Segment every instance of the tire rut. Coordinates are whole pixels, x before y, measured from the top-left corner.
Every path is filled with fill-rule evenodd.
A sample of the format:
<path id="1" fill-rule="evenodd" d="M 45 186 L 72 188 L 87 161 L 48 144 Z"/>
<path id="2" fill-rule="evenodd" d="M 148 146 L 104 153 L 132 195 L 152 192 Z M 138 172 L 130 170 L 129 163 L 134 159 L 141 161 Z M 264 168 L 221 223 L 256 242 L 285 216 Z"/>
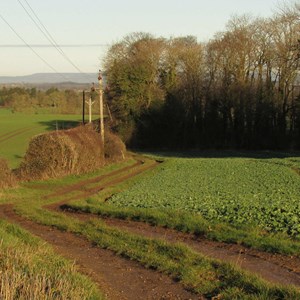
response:
<path id="1" fill-rule="evenodd" d="M 15 130 L 7 133 L 0 136 L 0 144 L 10 139 L 19 135 L 28 131 L 32 130 L 38 126 L 34 126 L 32 127 L 28 127 Z"/>
<path id="2" fill-rule="evenodd" d="M 116 300 L 129 299 L 127 300 L 152 299 L 176 300 L 191 299 L 205 299 L 201 296 L 193 293 L 185 289 L 182 284 L 175 281 L 168 276 L 159 272 L 145 268 L 138 263 L 119 256 L 112 251 L 98 247 L 82 236 L 79 236 L 72 233 L 58 230 L 54 227 L 38 224 L 15 213 L 12 205 L 6 204 L 0 206 L 0 217 L 5 219 L 18 225 L 51 244 L 56 252 L 64 257 L 75 261 L 81 272 L 91 277 L 108 299 Z M 114 178 L 110 181 L 84 193 L 81 197 L 96 193 L 99 190 L 121 182 L 156 166 L 158 162 L 136 169 L 135 168 L 143 163 L 139 161 L 132 165 L 99 177 L 88 180 L 82 181 L 76 184 L 57 191 L 50 195 L 55 196 L 65 195 L 75 190 L 81 189 L 87 184 L 94 183 L 121 174 L 126 171 L 133 170 L 130 174 L 126 174 L 120 177 Z M 44 206 L 50 209 L 55 209 L 59 204 Z"/>
<path id="3" fill-rule="evenodd" d="M 55 250 L 62 255 L 76 261 L 81 271 L 89 275 L 105 292 L 109 299 L 204 299 L 199 296 L 185 290 L 182 285 L 174 282 L 167 276 L 152 270 L 147 270 L 138 263 L 119 257 L 109 250 L 105 250 L 94 246 L 83 237 L 32 222 L 17 215 L 13 210 L 12 206 L 6 205 L 0 207 L 0 215 L 18 224 L 53 245 Z M 298 258 L 275 254 L 274 255 L 247 248 L 240 245 L 215 242 L 189 234 L 183 233 L 170 229 L 152 226 L 145 223 L 111 218 L 102 218 L 107 225 L 136 234 L 143 236 L 162 239 L 172 243 L 182 242 L 196 251 L 208 257 L 232 263 L 273 283 L 284 285 L 294 285 L 300 288 L 300 259 Z M 96 215 L 62 209 L 72 200 L 85 198 L 106 188 L 122 182 L 156 166 L 159 162 L 144 166 L 142 161 L 137 161 L 136 163 L 113 172 L 67 186 L 47 195 L 46 199 L 62 196 L 66 199 L 43 207 L 55 211 L 62 211 L 66 214 L 84 221 L 94 218 L 100 218 Z M 69 196 L 74 190 L 80 194 Z M 99 183 L 91 188 L 87 185 Z M 122 173 L 132 170 L 131 173 Z M 105 179 L 109 180 L 102 183 Z"/>
<path id="4" fill-rule="evenodd" d="M 272 254 L 248 248 L 241 245 L 217 242 L 198 237 L 192 234 L 182 233 L 175 230 L 154 226 L 141 222 L 137 222 L 112 218 L 102 218 L 107 225 L 115 227 L 122 230 L 126 230 L 132 233 L 152 238 L 159 238 L 172 243 L 180 242 L 187 245 L 196 251 L 208 257 L 232 263 L 247 271 L 255 274 L 272 283 L 286 285 L 294 285 L 300 287 L 300 258 L 292 257 L 276 254 Z M 71 201 L 85 198 L 97 191 L 96 189 L 90 193 L 85 190 L 82 194 L 67 198 L 59 202 L 44 207 L 51 210 L 63 211 L 67 214 L 72 215 L 84 221 L 98 216 L 86 213 L 72 211 L 68 211 L 61 209 Z M 115 178 L 109 182 L 98 186 L 99 191 L 128 179 L 126 174 L 124 177 Z M 68 191 L 63 195 L 67 196 L 68 192 L 74 191 L 67 188 L 64 191 Z M 134 176 L 141 172 L 136 172 L 137 174 L 130 174 L 128 177 Z M 84 187 L 84 181 L 80 183 L 81 188 Z M 114 175 L 123 173 L 120 169 L 120 173 L 116 171 Z M 101 181 L 103 178 L 98 177 Z"/>
<path id="5" fill-rule="evenodd" d="M 271 254 L 247 248 L 241 245 L 232 244 L 228 244 L 220 242 L 211 241 L 204 238 L 198 237 L 192 234 L 182 233 L 175 230 L 153 226 L 145 223 L 111 218 L 101 218 L 107 225 L 136 234 L 152 238 L 157 238 L 165 240 L 172 243 L 176 243 L 180 242 L 190 247 L 196 251 L 210 258 L 216 259 L 232 263 L 237 266 L 245 270 L 257 275 L 266 280 L 272 283 L 284 285 L 294 285 L 300 287 L 300 259 L 295 257 L 289 257 L 278 254 Z M 93 218 L 99 218 L 99 216 L 87 213 L 73 211 L 64 206 L 60 206 L 55 209 L 64 211 L 67 214 L 83 221 L 87 221 Z"/>
<path id="6" fill-rule="evenodd" d="M 241 245 L 224 243 L 208 240 L 202 237 L 197 237 L 192 234 L 183 233 L 173 230 L 165 228 L 152 226 L 142 222 L 137 222 L 112 218 L 102 218 L 107 225 L 111 226 L 137 234 L 153 238 L 160 238 L 172 243 L 179 242 L 183 243 L 200 253 L 212 258 L 230 262 L 248 271 L 257 275 L 270 282 L 278 284 L 300 286 L 300 258 L 296 257 L 290 257 L 278 254 L 272 254 L 245 247 Z M 48 209 L 59 211 L 63 210 L 67 214 L 72 215 L 82 220 L 87 220 L 91 218 L 95 218 L 98 216 L 90 214 L 61 209 L 71 201 L 87 197 L 91 194 L 85 190 L 83 194 L 67 198 L 57 203 L 50 205 L 44 207 Z M 107 183 L 97 186 L 99 191 L 128 179 L 126 174 L 125 176 L 116 178 Z M 121 168 L 120 172 L 114 172 L 114 175 L 123 173 Z M 80 187 L 84 187 L 84 182 L 81 182 Z M 137 175 L 133 172 L 129 177 Z M 97 192 L 97 188 L 90 193 Z M 74 191 L 66 188 L 65 191 Z M 97 177 L 99 180 L 104 178 Z"/>
<path id="7" fill-rule="evenodd" d="M 174 281 L 168 276 L 158 272 L 144 268 L 136 262 L 118 256 L 109 250 L 102 249 L 94 245 L 82 236 L 78 236 L 69 232 L 64 232 L 49 226 L 41 225 L 17 215 L 14 211 L 12 205 L 0 205 L 0 217 L 17 224 L 52 245 L 55 251 L 66 258 L 75 261 L 81 272 L 91 277 L 108 299 L 116 300 L 129 299 L 127 300 L 150 299 L 179 299 L 205 299 L 188 291 L 180 284 Z"/>

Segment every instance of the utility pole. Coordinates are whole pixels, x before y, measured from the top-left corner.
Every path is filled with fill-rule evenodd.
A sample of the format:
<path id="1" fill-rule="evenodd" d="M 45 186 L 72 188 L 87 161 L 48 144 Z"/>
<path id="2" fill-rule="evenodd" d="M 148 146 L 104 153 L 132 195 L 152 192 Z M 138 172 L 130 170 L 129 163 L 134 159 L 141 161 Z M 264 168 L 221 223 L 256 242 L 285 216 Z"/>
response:
<path id="1" fill-rule="evenodd" d="M 94 85 L 91 89 L 90 98 L 89 96 L 89 101 L 84 101 L 88 104 L 89 110 L 89 123 L 92 123 L 92 105 L 93 105 L 95 101 L 92 101 L 92 93 L 94 90 Z"/>
<path id="2" fill-rule="evenodd" d="M 100 69 L 99 71 L 98 79 L 99 85 L 99 96 L 100 120 L 100 131 L 102 143 L 102 144 L 104 148 L 104 124 L 103 107 L 103 94 L 102 77 Z"/>
<path id="3" fill-rule="evenodd" d="M 85 125 L 85 90 L 83 90 L 83 96 L 82 100 L 83 98 L 82 105 L 82 124 Z"/>

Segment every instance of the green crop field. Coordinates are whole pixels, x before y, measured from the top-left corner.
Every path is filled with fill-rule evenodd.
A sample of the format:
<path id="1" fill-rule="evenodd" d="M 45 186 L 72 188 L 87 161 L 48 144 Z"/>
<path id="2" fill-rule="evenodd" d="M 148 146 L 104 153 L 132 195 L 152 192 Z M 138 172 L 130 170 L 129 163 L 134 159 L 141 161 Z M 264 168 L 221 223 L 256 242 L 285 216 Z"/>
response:
<path id="1" fill-rule="evenodd" d="M 300 179 L 299 175 L 300 157 L 281 154 L 281 158 L 272 158 L 272 153 L 264 157 L 249 158 L 244 157 L 210 158 L 168 158 L 152 176 L 148 176 L 137 181 L 128 189 L 111 197 L 109 202 L 119 207 L 125 207 L 178 210 L 198 213 L 208 220 L 225 222 L 235 225 L 250 224 L 257 225 L 265 230 L 275 232 L 284 232 L 294 236 L 300 236 Z"/>
<path id="2" fill-rule="evenodd" d="M 33 136 L 47 131 L 59 129 L 68 128 L 81 121 L 81 116 L 77 115 L 63 115 L 59 114 L 55 115 L 45 114 L 35 114 L 13 113 L 7 109 L 0 109 L 0 157 L 7 159 L 10 167 L 14 168 L 18 166 L 26 150 L 31 137 Z"/>
<path id="3" fill-rule="evenodd" d="M 214 226 L 213 222 L 204 221 L 201 217 L 174 211 L 174 207 L 185 206 L 174 200 L 185 196 L 176 194 L 184 184 L 174 180 L 174 176 L 180 178 L 182 182 L 190 180 L 188 185 L 195 190 L 199 183 L 196 178 L 200 179 L 199 170 L 210 162 L 206 167 L 212 172 L 217 169 L 214 164 L 219 166 L 218 172 L 223 179 L 221 167 L 231 166 L 230 159 L 205 159 L 167 158 L 163 164 L 136 177 L 137 171 L 144 170 L 153 165 L 153 160 L 143 157 L 137 157 L 118 164 L 107 166 L 100 170 L 89 174 L 72 176 L 45 181 L 24 183 L 14 189 L 5 190 L 0 198 L 0 203 L 13 203 L 16 213 L 35 222 L 84 237 L 93 244 L 134 261 L 145 267 L 167 274 L 198 295 L 210 299 L 300 299 L 299 290 L 292 287 L 282 287 L 278 285 L 271 285 L 252 275 L 244 272 L 237 266 L 209 258 L 194 250 L 186 244 L 172 243 L 162 239 L 128 231 L 121 227 L 110 226 L 100 218 L 91 218 L 86 221 L 80 218 L 75 218 L 60 211 L 46 209 L 48 205 L 65 201 L 75 208 L 108 216 L 119 217 L 141 221 L 150 221 L 152 225 L 176 228 L 178 230 L 184 229 L 191 232 L 204 233 L 207 238 L 218 235 L 220 240 L 228 240 L 225 235 L 231 234 L 230 243 L 245 242 L 252 247 L 258 248 L 256 242 L 260 241 L 264 248 L 270 248 L 274 252 L 297 256 L 300 252 L 300 242 L 293 239 L 278 239 L 278 236 L 252 235 L 253 232 L 234 229 L 230 226 L 224 227 Z M 144 188 L 143 182 L 148 182 L 151 189 L 150 193 L 155 193 L 156 197 L 145 199 L 145 205 L 152 205 L 160 210 L 155 210 L 140 208 L 119 208 L 110 204 L 110 200 L 102 202 L 99 198 L 132 186 L 126 192 L 120 193 L 121 197 L 138 187 Z M 63 286 L 67 289 L 57 289 L 62 295 L 61 299 L 101 299 L 101 295 L 96 294 L 90 281 L 75 272 L 63 279 Z M 42 248 L 34 257 L 29 253 L 30 262 L 38 258 L 39 264 L 38 273 L 45 272 L 56 258 Z M 2 238 L 6 244 L 16 230 L 22 241 L 28 241 L 29 234 L 19 229 L 0 222 L 0 226 L 6 226 L 8 233 Z M 55 281 L 56 277 L 71 266 L 64 264 L 62 270 L 57 268 L 49 271 L 45 276 L 49 277 L 54 287 L 59 280 Z M 158 206 L 155 198 L 159 199 L 168 185 L 168 203 L 173 205 Z M 166 171 L 170 177 L 168 182 L 155 179 L 158 177 L 162 179 Z M 232 161 L 249 163 L 253 160 L 232 158 Z M 28 268 L 25 261 L 20 261 L 19 265 L 21 270 Z M 4 244 L 0 242 L 0 251 L 9 254 Z M 79 289 L 73 291 L 67 287 L 73 284 Z M 76 298 L 72 295 L 78 291 L 83 293 Z M 5 290 L 13 291 L 18 289 L 13 287 Z M 91 196 L 85 196 L 87 191 L 91 191 Z M 178 189 L 171 192 L 175 184 Z M 26 279 L 24 286 L 29 290 Z M 293 160 L 286 160 L 288 166 Z M 113 196 L 111 201 L 115 201 L 117 196 Z M 12 277 L 19 276 L 17 271 Z M 69 202 L 71 198 L 79 200 Z M 33 242 L 39 246 L 41 242 Z M 137 164 L 137 159 L 143 163 Z M 30 245 L 34 251 L 35 245 Z M 49 234 L 53 237 L 52 229 Z M 196 181 L 193 188 L 192 181 Z M 73 294 L 69 297 L 69 290 Z M 197 177 L 188 178 L 193 175 Z M 235 235 L 236 239 L 231 238 Z"/>

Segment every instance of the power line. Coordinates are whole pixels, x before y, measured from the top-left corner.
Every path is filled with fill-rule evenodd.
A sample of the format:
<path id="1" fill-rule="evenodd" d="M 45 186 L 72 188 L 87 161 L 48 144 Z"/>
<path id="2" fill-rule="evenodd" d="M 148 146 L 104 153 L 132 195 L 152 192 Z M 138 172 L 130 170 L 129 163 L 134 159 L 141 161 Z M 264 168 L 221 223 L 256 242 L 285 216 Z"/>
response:
<path id="1" fill-rule="evenodd" d="M 21 36 L 9 23 L 0 13 L 0 18 L 4 21 L 15 34 L 32 52 L 42 61 L 51 69 L 56 73 L 60 75 L 60 76 L 66 80 L 68 80 L 68 78 L 64 76 L 64 75 L 60 73 L 53 67 L 42 57 L 24 40 Z"/>
<path id="2" fill-rule="evenodd" d="M 107 47 L 110 45 L 106 44 L 60 44 L 59 47 L 64 48 L 77 48 L 94 47 Z M 26 45 L 22 44 L 0 44 L 0 48 L 19 48 L 26 47 Z M 52 48 L 55 47 L 51 44 L 30 44 L 31 47 L 36 48 Z"/>
<path id="3" fill-rule="evenodd" d="M 22 6 L 26 13 L 30 18 L 38 29 L 60 54 L 63 58 L 71 64 L 79 73 L 83 74 L 86 78 L 91 79 L 90 76 L 89 76 L 78 67 L 66 54 L 57 43 L 53 37 L 47 29 L 41 20 L 28 2 L 27 0 L 24 0 L 31 12 L 36 19 L 36 21 L 20 0 L 18 0 L 19 4 Z"/>

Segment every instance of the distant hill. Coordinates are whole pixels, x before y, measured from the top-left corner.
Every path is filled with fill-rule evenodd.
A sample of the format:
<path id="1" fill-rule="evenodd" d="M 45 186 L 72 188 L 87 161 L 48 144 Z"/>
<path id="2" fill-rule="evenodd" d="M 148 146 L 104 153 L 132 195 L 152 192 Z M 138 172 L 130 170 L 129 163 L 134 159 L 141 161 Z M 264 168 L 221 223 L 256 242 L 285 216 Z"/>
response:
<path id="1" fill-rule="evenodd" d="M 90 84 L 97 81 L 98 74 L 94 73 L 88 73 L 84 74 L 78 73 L 63 73 L 59 74 L 55 73 L 37 73 L 32 75 L 20 76 L 0 76 L 0 84 L 25 84 L 23 85 L 32 84 L 53 84 L 62 83 L 73 84 L 71 83 L 80 84 Z"/>

